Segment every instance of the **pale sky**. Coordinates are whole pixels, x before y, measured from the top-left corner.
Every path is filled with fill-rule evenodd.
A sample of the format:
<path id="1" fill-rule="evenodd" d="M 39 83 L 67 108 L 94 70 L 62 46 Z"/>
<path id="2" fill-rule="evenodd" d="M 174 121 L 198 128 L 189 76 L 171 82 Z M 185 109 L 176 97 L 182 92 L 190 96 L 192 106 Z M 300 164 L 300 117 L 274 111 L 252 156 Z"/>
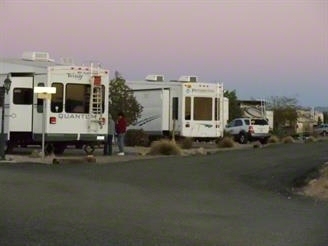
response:
<path id="1" fill-rule="evenodd" d="M 328 0 L 115 0 L 0 0 L 0 56 L 20 58 L 24 51 L 48 51 L 51 57 L 58 61 L 61 57 L 72 57 L 77 64 L 86 63 L 90 61 L 100 62 L 104 68 L 108 68 L 113 74 L 116 69 L 128 80 L 142 80 L 149 74 L 163 74 L 166 79 L 176 79 L 181 75 L 198 75 L 202 81 L 213 82 L 223 82 L 225 89 L 236 90 L 239 100 L 266 98 L 273 96 L 284 96 L 296 98 L 302 106 L 328 106 Z"/>

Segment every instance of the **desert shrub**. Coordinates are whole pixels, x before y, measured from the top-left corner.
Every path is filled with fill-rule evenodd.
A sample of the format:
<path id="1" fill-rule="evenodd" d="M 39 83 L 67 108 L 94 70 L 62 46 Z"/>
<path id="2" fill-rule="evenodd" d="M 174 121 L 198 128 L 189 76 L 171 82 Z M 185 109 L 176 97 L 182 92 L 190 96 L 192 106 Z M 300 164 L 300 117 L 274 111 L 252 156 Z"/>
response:
<path id="1" fill-rule="evenodd" d="M 181 139 L 180 139 L 178 143 L 181 148 L 184 149 L 191 149 L 193 145 L 193 139 L 191 138 L 183 138 Z"/>
<path id="2" fill-rule="evenodd" d="M 320 171 L 322 177 L 328 178 L 328 164 L 325 164 Z"/>
<path id="3" fill-rule="evenodd" d="M 126 132 L 125 141 L 126 146 L 149 146 L 149 137 L 147 133 L 146 133 L 141 129 L 131 129 Z"/>
<path id="4" fill-rule="evenodd" d="M 294 143 L 295 141 L 293 137 L 291 136 L 287 136 L 283 138 L 282 138 L 281 142 L 286 144 L 290 143 Z"/>
<path id="5" fill-rule="evenodd" d="M 224 131 L 223 136 L 226 137 L 232 137 L 232 134 L 230 132 L 226 131 Z"/>
<path id="6" fill-rule="evenodd" d="M 318 141 L 317 140 L 317 138 L 313 136 L 310 136 L 305 139 L 305 143 L 310 143 Z"/>
<path id="7" fill-rule="evenodd" d="M 225 136 L 224 138 L 218 141 L 217 146 L 220 148 L 230 148 L 234 147 L 234 141 L 232 137 Z"/>
<path id="8" fill-rule="evenodd" d="M 253 144 L 253 148 L 259 148 L 263 145 L 258 141 L 257 141 Z"/>
<path id="9" fill-rule="evenodd" d="M 279 140 L 278 136 L 274 135 L 270 136 L 270 138 L 268 139 L 268 143 L 278 143 L 279 141 Z"/>
<path id="10" fill-rule="evenodd" d="M 174 142 L 166 139 L 162 139 L 162 140 L 152 142 L 150 148 L 149 154 L 152 155 L 181 155 L 182 153 L 180 146 Z"/>

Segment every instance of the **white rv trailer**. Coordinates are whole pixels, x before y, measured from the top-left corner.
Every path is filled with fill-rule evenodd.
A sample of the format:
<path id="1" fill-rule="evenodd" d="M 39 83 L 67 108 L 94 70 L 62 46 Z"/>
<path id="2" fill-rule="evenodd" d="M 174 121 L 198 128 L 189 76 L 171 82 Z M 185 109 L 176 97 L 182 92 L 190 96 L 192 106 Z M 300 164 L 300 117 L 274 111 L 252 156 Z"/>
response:
<path id="1" fill-rule="evenodd" d="M 5 118 L 4 131 L 6 135 L 8 149 L 18 145 L 41 144 L 43 130 L 45 138 L 45 143 L 53 145 L 56 153 L 62 153 L 65 149 L 67 145 L 72 144 L 80 146 L 87 145 L 91 145 L 97 142 L 101 142 L 105 140 L 107 133 L 107 111 L 109 71 L 92 65 L 88 66 L 66 65 L 56 63 L 50 59 L 48 53 L 42 52 L 29 52 L 24 54 L 22 59 L 0 59 L 0 84 L 8 75 L 12 82 L 10 90 L 5 96 Z M 56 87 L 56 93 L 52 95 L 51 100 L 46 100 L 45 111 L 43 113 L 43 99 L 39 99 L 37 94 L 34 93 L 34 87 Z M 44 130 L 42 129 L 43 125 L 43 116 L 46 118 Z"/>
<path id="2" fill-rule="evenodd" d="M 128 129 L 143 129 L 150 137 L 169 136 L 174 131 L 176 136 L 187 137 L 198 139 L 213 139 L 222 137 L 224 129 L 226 115 L 224 106 L 228 104 L 223 95 L 223 85 L 219 83 L 210 83 L 198 82 L 197 76 L 182 76 L 176 81 L 164 81 L 164 76 L 160 75 L 148 75 L 145 81 L 126 81 L 126 84 L 132 89 L 137 100 L 143 107 L 143 111 L 141 116 L 137 121 L 130 125 Z"/>

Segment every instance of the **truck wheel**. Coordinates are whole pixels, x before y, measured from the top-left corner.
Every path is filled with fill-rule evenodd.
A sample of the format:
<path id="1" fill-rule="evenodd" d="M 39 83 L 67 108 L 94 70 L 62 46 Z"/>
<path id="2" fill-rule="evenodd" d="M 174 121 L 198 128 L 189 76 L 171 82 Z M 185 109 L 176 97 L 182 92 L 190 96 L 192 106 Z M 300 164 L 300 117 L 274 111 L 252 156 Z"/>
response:
<path id="1" fill-rule="evenodd" d="M 239 135 L 239 143 L 242 144 L 246 144 L 248 142 L 247 135 L 245 133 L 241 132 Z"/>
<path id="2" fill-rule="evenodd" d="M 322 134 L 322 136 L 325 136 L 323 137 L 327 136 L 327 132 L 325 131 L 323 131 Z"/>
<path id="3" fill-rule="evenodd" d="M 260 143 L 263 144 L 263 145 L 268 143 L 268 138 L 262 138 L 264 139 L 260 139 Z"/>

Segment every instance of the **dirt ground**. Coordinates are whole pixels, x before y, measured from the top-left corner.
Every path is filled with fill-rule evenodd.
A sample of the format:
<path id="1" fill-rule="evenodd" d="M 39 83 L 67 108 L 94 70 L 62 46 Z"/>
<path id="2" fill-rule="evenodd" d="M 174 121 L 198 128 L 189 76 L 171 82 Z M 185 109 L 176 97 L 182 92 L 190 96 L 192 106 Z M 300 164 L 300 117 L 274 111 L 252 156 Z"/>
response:
<path id="1" fill-rule="evenodd" d="M 324 164 L 324 165 L 319 171 L 319 176 L 316 178 L 311 179 L 307 184 L 307 185 L 302 188 L 301 189 L 298 193 L 307 196 L 311 197 L 318 200 L 324 200 L 328 201 L 328 162 Z"/>

